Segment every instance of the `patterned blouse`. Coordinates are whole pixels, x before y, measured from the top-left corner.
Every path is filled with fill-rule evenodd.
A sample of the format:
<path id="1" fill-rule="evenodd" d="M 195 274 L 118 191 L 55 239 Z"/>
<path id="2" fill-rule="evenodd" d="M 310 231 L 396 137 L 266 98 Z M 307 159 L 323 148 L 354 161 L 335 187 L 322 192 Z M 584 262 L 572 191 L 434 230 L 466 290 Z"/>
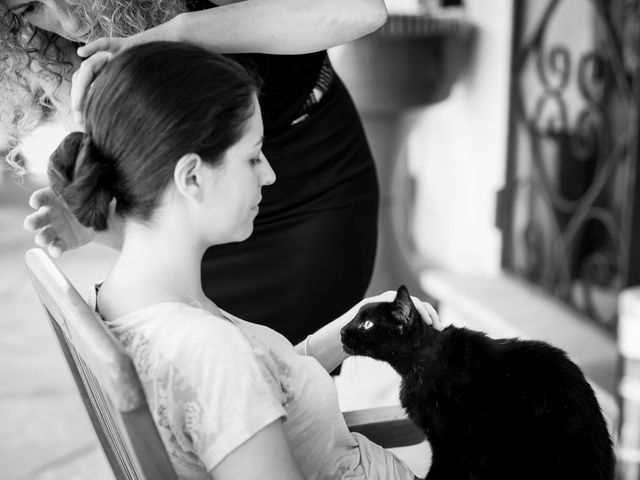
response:
<path id="1" fill-rule="evenodd" d="M 249 323 L 227 314 L 222 319 L 196 305 L 170 302 L 147 307 L 106 323 L 132 358 L 145 392 L 149 408 L 178 475 L 183 479 L 210 479 L 208 473 L 233 450 L 269 424 L 281 418 L 286 437 L 295 457 L 307 479 L 371 479 L 414 479 L 413 473 L 399 458 L 361 435 L 349 433 L 340 410 L 335 386 L 329 374 L 314 358 L 298 355 L 285 337 L 266 327 Z"/>

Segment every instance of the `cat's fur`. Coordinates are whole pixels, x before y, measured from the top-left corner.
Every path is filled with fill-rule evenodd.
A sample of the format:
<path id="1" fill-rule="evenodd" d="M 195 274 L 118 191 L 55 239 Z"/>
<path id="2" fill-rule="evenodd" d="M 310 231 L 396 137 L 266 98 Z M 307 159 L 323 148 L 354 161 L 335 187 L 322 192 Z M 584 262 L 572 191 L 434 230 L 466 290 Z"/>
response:
<path id="1" fill-rule="evenodd" d="M 394 302 L 373 303 L 363 306 L 355 318 L 342 329 L 342 341 L 346 352 L 388 362 L 402 377 L 400 400 L 408 415 L 424 432 L 432 447 L 432 464 L 426 480 L 609 480 L 613 477 L 614 459 L 611 441 L 606 424 L 592 389 L 579 368 L 561 350 L 543 342 L 512 339 L 492 339 L 479 332 L 451 326 L 439 331 L 425 323 L 414 306 L 406 289 L 401 287 Z"/>

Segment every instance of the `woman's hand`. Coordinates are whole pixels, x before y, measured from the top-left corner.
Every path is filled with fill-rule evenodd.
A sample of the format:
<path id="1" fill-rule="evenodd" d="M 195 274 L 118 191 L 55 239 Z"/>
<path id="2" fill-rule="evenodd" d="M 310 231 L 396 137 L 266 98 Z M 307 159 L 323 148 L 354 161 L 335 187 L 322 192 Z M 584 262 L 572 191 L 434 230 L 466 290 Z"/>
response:
<path id="1" fill-rule="evenodd" d="M 425 322 L 438 330 L 443 330 L 444 326 L 433 306 L 427 302 L 423 302 L 418 297 L 410 296 L 416 308 Z M 343 317 L 347 320 L 345 324 L 351 321 L 355 316 L 361 307 L 369 303 L 382 302 L 391 302 L 395 300 L 397 293 L 396 291 L 390 290 L 376 296 L 365 298 L 349 310 Z"/>
<path id="2" fill-rule="evenodd" d="M 37 245 L 46 249 L 52 257 L 60 257 L 63 252 L 74 249 L 89 243 L 98 237 L 97 232 L 90 228 L 81 225 L 70 211 L 64 201 L 48 187 L 36 191 L 30 196 L 29 205 L 37 211 L 24 218 L 24 229 L 36 233 L 34 240 Z"/>
<path id="3" fill-rule="evenodd" d="M 397 291 L 388 291 L 378 295 L 363 299 L 347 312 L 309 336 L 296 346 L 296 351 L 302 355 L 312 355 L 330 373 L 349 356 L 343 349 L 340 330 L 353 319 L 363 305 L 375 302 L 391 302 L 395 300 Z M 429 303 L 423 302 L 416 297 L 411 297 L 413 302 L 424 321 L 438 330 L 442 330 L 444 327 L 436 311 Z"/>
<path id="4" fill-rule="evenodd" d="M 416 308 L 420 314 L 423 320 L 429 325 L 433 326 L 437 330 L 441 331 L 444 329 L 444 325 L 434 307 L 430 303 L 422 301 L 419 298 L 412 296 L 412 300 Z"/>
<path id="5" fill-rule="evenodd" d="M 29 205 L 37 211 L 24 218 L 24 229 L 36 233 L 34 240 L 37 245 L 46 249 L 52 257 L 59 257 L 65 252 L 85 245 L 94 241 L 116 250 L 121 250 L 124 237 L 125 222 L 123 218 L 115 213 L 115 199 L 111 204 L 107 230 L 98 232 L 91 228 L 83 226 L 75 217 L 62 198 L 55 194 L 51 188 L 47 187 L 36 191 L 30 196 Z"/>
<path id="6" fill-rule="evenodd" d="M 85 100 L 92 83 L 95 78 L 115 55 L 138 43 L 135 36 L 125 38 L 100 38 L 77 49 L 77 54 L 81 57 L 86 59 L 81 64 L 72 77 L 71 97 L 71 107 L 76 123 L 83 124 L 82 112 Z"/>

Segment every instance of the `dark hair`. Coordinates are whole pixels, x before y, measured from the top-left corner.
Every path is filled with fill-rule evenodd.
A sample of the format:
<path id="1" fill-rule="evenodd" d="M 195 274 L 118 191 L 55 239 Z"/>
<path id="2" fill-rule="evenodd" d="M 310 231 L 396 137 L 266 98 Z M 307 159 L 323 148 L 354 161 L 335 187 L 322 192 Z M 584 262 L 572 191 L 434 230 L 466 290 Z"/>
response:
<path id="1" fill-rule="evenodd" d="M 84 111 L 86 133 L 75 132 L 67 136 L 51 157 L 48 174 L 52 189 L 62 197 L 81 223 L 97 230 L 106 230 L 110 201 L 116 198 L 116 212 L 145 221 L 150 219 L 160 196 L 173 177 L 174 165 L 186 153 L 197 153 L 210 165 L 220 164 L 226 150 L 241 138 L 247 121 L 253 113 L 253 95 L 258 93 L 259 81 L 238 64 L 228 58 L 188 44 L 169 42 L 154 42 L 133 47 L 114 57 L 93 83 Z"/>

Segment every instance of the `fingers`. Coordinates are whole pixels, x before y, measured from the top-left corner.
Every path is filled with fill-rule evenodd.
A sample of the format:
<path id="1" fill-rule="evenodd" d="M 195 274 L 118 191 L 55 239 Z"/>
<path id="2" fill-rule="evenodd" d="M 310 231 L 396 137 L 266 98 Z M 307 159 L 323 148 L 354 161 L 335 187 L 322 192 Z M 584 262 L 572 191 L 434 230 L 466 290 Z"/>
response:
<path id="1" fill-rule="evenodd" d="M 109 38 L 104 37 L 88 43 L 78 48 L 77 51 L 78 56 L 85 58 L 89 57 L 100 51 L 105 51 L 109 49 L 111 43 Z"/>
<path id="2" fill-rule="evenodd" d="M 31 207 L 37 209 L 37 211 L 26 217 L 23 223 L 25 229 L 32 232 L 37 232 L 34 238 L 35 244 L 48 251 L 49 255 L 55 258 L 60 257 L 66 249 L 65 243 L 57 237 L 56 229 L 51 224 L 51 207 L 58 201 L 57 197 L 49 187 L 35 191 L 31 196 L 29 202 Z"/>
<path id="3" fill-rule="evenodd" d="M 433 327 L 440 331 L 444 329 L 444 324 L 440 318 L 439 315 L 435 309 L 430 303 L 426 302 L 422 302 L 422 303 L 427 311 L 428 311 L 430 316 L 433 321 Z"/>
<path id="4" fill-rule="evenodd" d="M 28 231 L 34 232 L 50 224 L 51 222 L 51 209 L 60 204 L 60 199 L 53 191 L 50 186 L 34 191 L 29 199 L 29 206 L 37 211 L 24 218 L 23 227 Z"/>
<path id="5" fill-rule="evenodd" d="M 55 193 L 48 187 L 34 191 L 29 199 L 29 206 L 37 211 L 24 218 L 23 227 L 28 231 L 34 232 L 46 226 L 51 222 L 50 215 L 51 207 L 59 203 L 59 199 Z"/>
<path id="6" fill-rule="evenodd" d="M 419 298 L 412 296 L 411 295 L 412 302 L 413 300 L 414 305 L 420 314 L 423 320 L 429 325 L 433 325 L 433 319 L 423 304 L 423 303 Z"/>
<path id="7" fill-rule="evenodd" d="M 47 249 L 50 256 L 54 258 L 58 258 L 62 255 L 65 250 L 63 246 L 60 244 L 63 242 L 55 241 L 48 245 Z"/>
<path id="8" fill-rule="evenodd" d="M 442 330 L 444 328 L 438 314 L 434 308 L 427 302 L 422 302 L 419 298 L 411 296 L 412 300 L 416 308 L 425 322 L 429 325 L 431 325 L 438 330 Z"/>
<path id="9" fill-rule="evenodd" d="M 47 250 L 52 257 L 56 258 L 61 256 L 66 249 L 66 246 L 61 239 L 57 238 L 56 233 L 54 228 L 47 226 L 37 233 L 34 238 L 35 244 L 42 248 Z"/>
<path id="10" fill-rule="evenodd" d="M 51 223 L 50 216 L 50 207 L 40 207 L 37 211 L 24 218 L 23 226 L 26 230 L 31 232 L 35 232 Z"/>
<path id="11" fill-rule="evenodd" d="M 57 240 L 56 232 L 51 226 L 47 226 L 40 231 L 34 236 L 34 240 L 35 244 L 42 248 L 46 247 Z"/>
<path id="12" fill-rule="evenodd" d="M 46 205 L 49 205 L 55 202 L 57 198 L 56 194 L 48 187 L 40 189 L 33 192 L 29 199 L 29 204 L 31 208 L 36 209 Z"/>
<path id="13" fill-rule="evenodd" d="M 104 67 L 110 61 L 112 54 L 108 52 L 100 51 L 95 54 L 83 62 L 77 71 L 73 74 L 71 90 L 71 107 L 74 114 L 74 118 L 77 123 L 82 123 L 82 110 L 86 96 L 95 77 Z"/>

